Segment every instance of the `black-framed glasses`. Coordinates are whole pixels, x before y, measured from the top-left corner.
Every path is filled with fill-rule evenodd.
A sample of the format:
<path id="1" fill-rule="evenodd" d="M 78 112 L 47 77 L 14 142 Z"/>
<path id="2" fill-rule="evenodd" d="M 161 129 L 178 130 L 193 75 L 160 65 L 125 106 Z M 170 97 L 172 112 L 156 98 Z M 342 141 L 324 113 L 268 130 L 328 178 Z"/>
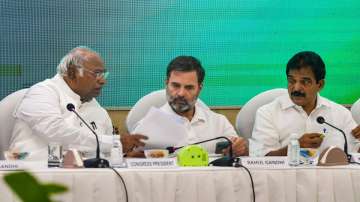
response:
<path id="1" fill-rule="evenodd" d="M 92 71 L 85 68 L 81 68 L 84 70 L 90 73 L 97 79 L 104 78 L 102 79 L 107 79 L 107 78 L 109 74 L 109 72 L 105 69 L 102 71 Z"/>

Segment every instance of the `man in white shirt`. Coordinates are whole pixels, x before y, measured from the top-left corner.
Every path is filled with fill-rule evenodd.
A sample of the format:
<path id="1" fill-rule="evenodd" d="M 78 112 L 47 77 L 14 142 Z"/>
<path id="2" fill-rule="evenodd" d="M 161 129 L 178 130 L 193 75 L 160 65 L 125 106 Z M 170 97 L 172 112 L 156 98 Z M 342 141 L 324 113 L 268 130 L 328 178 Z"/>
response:
<path id="1" fill-rule="evenodd" d="M 359 132 L 353 130 L 356 126 L 349 110 L 344 107 L 318 95 L 325 85 L 325 64 L 319 55 L 310 51 L 304 51 L 296 54 L 290 59 L 287 65 L 286 72 L 288 84 L 288 95 L 281 96 L 270 103 L 259 108 L 256 114 L 255 124 L 252 135 L 255 144 L 262 145 L 264 155 L 273 156 L 283 156 L 287 155 L 287 146 L 289 142 L 290 134 L 295 133 L 299 136 L 300 147 L 305 148 L 319 148 L 322 150 L 329 146 L 335 145 L 340 148 L 344 148 L 344 140 L 342 134 L 338 131 L 326 125 L 317 123 L 316 119 L 320 116 L 324 117 L 327 122 L 332 124 L 345 131 L 349 144 L 349 151 L 357 151 L 359 146 L 355 137 Z"/>
<path id="2" fill-rule="evenodd" d="M 160 109 L 169 114 L 172 114 L 183 120 L 183 123 L 187 131 L 187 139 L 184 143 L 189 144 L 221 136 L 226 136 L 230 138 L 233 144 L 233 151 L 236 156 L 245 155 L 249 154 L 246 142 L 243 138 L 237 136 L 233 127 L 227 119 L 222 115 L 200 106 L 197 102 L 198 97 L 203 86 L 205 71 L 198 60 L 191 56 L 179 56 L 171 61 L 167 68 L 166 90 L 167 100 L 168 102 L 163 106 Z M 215 153 L 215 142 L 209 142 L 202 145 L 211 153 Z M 228 148 L 223 150 L 224 154 L 228 152 Z M 160 123 L 158 127 L 162 127 Z"/>
<path id="3" fill-rule="evenodd" d="M 104 63 L 100 56 L 94 51 L 85 47 L 77 47 L 69 52 L 61 61 L 58 67 L 58 73 L 53 78 L 40 82 L 29 88 L 23 99 L 17 108 L 14 113 L 16 120 L 11 141 L 10 150 L 15 151 L 29 152 L 29 159 L 47 159 L 47 147 L 49 143 L 57 143 L 62 145 L 66 148 L 70 147 L 85 151 L 95 151 L 96 147 L 96 138 L 74 113 L 67 110 L 67 104 L 72 103 L 77 111 L 99 136 L 102 151 L 109 151 L 112 144 L 112 138 L 113 128 L 110 118 L 105 109 L 103 109 L 95 99 L 100 93 L 102 88 L 106 83 L 106 77 L 108 73 L 104 67 Z M 124 149 L 128 149 L 144 144 L 140 141 L 143 137 L 138 135 L 132 136 L 128 135 L 124 135 L 121 142 L 125 142 Z"/>

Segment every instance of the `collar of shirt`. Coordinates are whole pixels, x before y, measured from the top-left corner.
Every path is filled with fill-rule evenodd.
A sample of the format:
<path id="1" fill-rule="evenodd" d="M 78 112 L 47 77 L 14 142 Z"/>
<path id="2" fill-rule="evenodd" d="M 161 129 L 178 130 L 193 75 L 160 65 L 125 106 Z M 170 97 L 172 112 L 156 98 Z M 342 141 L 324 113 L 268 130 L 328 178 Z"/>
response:
<path id="1" fill-rule="evenodd" d="M 293 103 L 288 94 L 287 94 L 278 98 L 280 103 L 281 109 L 284 110 L 291 108 L 294 108 L 298 110 L 302 110 L 302 107 L 297 105 L 294 103 Z M 329 108 L 331 107 L 331 103 L 318 94 L 317 95 L 317 101 L 316 106 L 314 110 L 318 109 L 322 107 L 326 107 Z"/>
<path id="2" fill-rule="evenodd" d="M 57 74 L 53 77 L 53 80 L 57 85 L 60 89 L 60 93 L 61 92 L 65 94 L 71 98 L 75 103 L 72 104 L 74 104 L 76 109 L 80 108 L 80 107 L 82 104 L 80 96 L 77 94 L 70 88 L 61 75 Z"/>
<path id="3" fill-rule="evenodd" d="M 200 107 L 198 103 L 196 103 L 195 106 L 195 113 L 190 123 L 193 124 L 201 122 L 203 123 L 206 122 L 206 117 L 205 113 L 201 107 Z M 179 115 L 175 112 L 173 110 L 167 101 L 161 108 L 161 110 L 179 117 L 183 120 L 189 122 L 189 120 L 188 119 L 184 117 Z"/>

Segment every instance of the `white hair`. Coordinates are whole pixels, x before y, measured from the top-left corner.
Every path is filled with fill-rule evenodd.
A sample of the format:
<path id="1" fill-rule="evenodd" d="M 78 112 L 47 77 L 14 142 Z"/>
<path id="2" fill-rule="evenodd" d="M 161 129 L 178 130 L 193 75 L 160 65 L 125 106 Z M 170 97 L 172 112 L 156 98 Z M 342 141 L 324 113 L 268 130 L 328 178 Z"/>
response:
<path id="1" fill-rule="evenodd" d="M 82 76 L 83 76 L 83 65 L 82 65 L 87 59 L 83 53 L 86 52 L 95 53 L 93 54 L 99 55 L 99 54 L 90 48 L 89 48 L 85 46 L 79 46 L 73 49 L 63 57 L 57 67 L 57 72 L 62 76 L 66 76 L 67 74 L 68 68 L 70 65 L 74 65 L 79 71 L 79 75 Z"/>

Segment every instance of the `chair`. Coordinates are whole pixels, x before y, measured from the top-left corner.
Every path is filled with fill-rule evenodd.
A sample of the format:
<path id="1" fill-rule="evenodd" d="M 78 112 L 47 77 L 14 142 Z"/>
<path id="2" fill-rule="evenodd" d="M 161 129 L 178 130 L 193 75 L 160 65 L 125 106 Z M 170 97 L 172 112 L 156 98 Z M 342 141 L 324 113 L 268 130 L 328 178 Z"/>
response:
<path id="1" fill-rule="evenodd" d="M 354 120 L 355 120 L 357 124 L 360 124 L 360 99 L 359 99 L 352 105 L 351 109 L 350 109 Z"/>
<path id="2" fill-rule="evenodd" d="M 130 132 L 134 130 L 135 124 L 143 118 L 147 113 L 151 107 L 155 107 L 159 108 L 164 105 L 167 101 L 166 96 L 166 91 L 167 90 L 164 89 L 160 90 L 154 91 L 146 95 L 139 99 L 135 105 L 132 108 L 128 114 L 126 120 L 126 126 L 128 131 Z M 198 99 L 197 103 L 199 103 L 201 107 L 206 108 L 204 109 L 209 109 L 209 107 L 199 99 Z"/>
<path id="3" fill-rule="evenodd" d="M 247 139 L 251 138 L 252 134 L 253 127 L 254 125 L 256 112 L 258 108 L 273 101 L 276 98 L 282 95 L 287 94 L 287 89 L 279 88 L 275 88 L 277 89 L 272 89 L 261 93 L 257 95 L 248 101 L 240 110 L 237 115 L 236 120 L 235 126 L 237 131 L 239 135 Z"/>
<path id="4" fill-rule="evenodd" d="M 4 158 L 3 152 L 8 150 L 12 133 L 13 127 L 14 127 L 15 119 L 13 115 L 13 113 L 18 104 L 23 98 L 25 94 L 28 89 L 23 89 L 12 93 L 0 101 L 0 121 L 1 125 L 0 130 L 0 160 L 3 160 Z"/>

